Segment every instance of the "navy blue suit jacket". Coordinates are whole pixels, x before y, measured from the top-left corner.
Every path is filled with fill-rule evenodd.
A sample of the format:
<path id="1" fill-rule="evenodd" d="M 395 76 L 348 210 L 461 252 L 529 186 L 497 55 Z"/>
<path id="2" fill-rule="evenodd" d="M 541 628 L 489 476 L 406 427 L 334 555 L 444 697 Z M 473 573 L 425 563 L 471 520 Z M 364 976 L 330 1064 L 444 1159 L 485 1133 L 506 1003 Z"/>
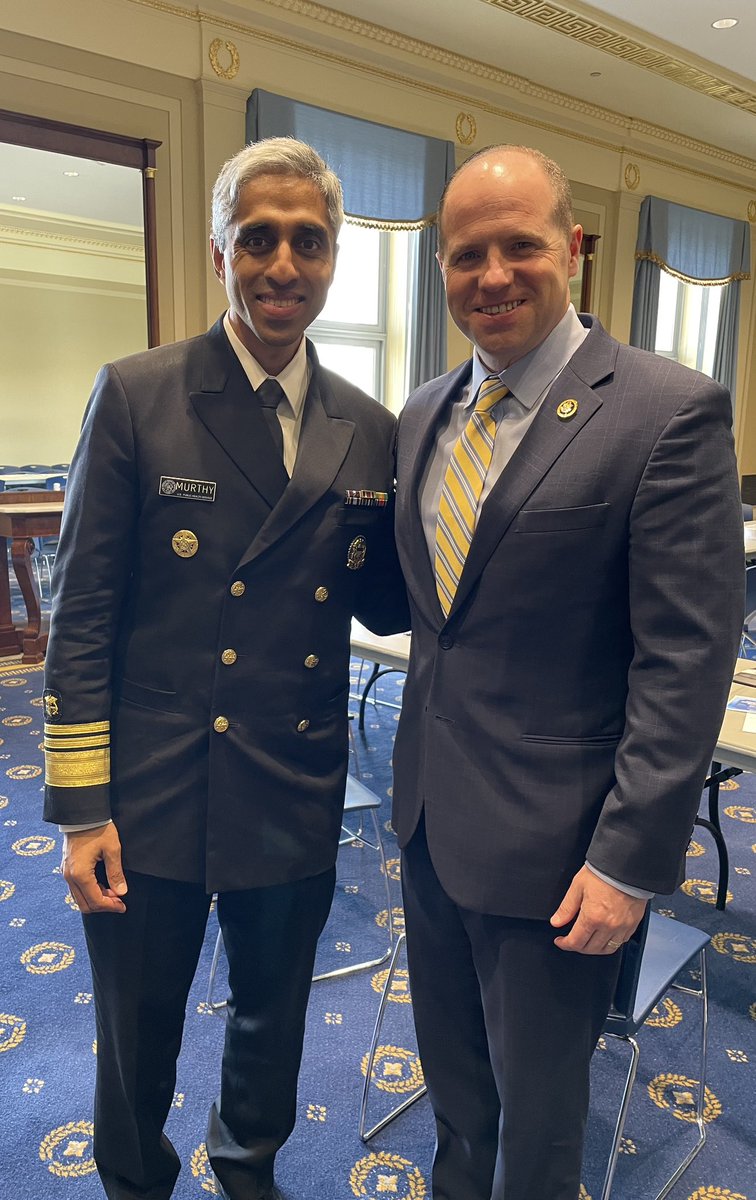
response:
<path id="1" fill-rule="evenodd" d="M 590 333 L 556 382 L 483 507 L 452 610 L 444 620 L 421 522 L 418 492 L 440 417 L 470 376 L 469 362 L 412 394 L 399 423 L 397 541 L 412 606 L 412 651 L 394 757 L 394 824 L 401 846 L 408 842 L 424 809 L 429 847 L 438 875 L 451 898 L 474 910 L 512 916 L 549 918 L 585 859 L 611 877 L 653 891 L 670 892 L 681 879 L 686 848 L 723 712 L 743 619 L 743 531 L 728 393 L 714 381 L 668 360 L 618 343 L 590 316 Z M 567 398 L 578 401 L 574 416 L 560 420 L 557 406 Z"/>

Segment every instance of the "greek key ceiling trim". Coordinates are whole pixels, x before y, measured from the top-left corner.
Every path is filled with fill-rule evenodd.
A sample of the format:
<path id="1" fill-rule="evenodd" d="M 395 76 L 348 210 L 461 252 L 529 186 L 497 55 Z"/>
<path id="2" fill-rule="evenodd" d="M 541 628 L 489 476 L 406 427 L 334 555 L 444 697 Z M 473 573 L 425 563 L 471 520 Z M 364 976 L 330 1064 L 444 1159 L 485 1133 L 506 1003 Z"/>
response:
<path id="1" fill-rule="evenodd" d="M 727 81 L 693 65 L 624 35 L 569 10 L 543 0 L 483 0 L 490 6 L 520 17 L 643 68 L 710 97 L 756 115 L 756 94 L 733 85 Z"/>
<path id="2" fill-rule="evenodd" d="M 622 139 L 635 133 L 674 145 L 695 155 L 716 160 L 748 172 L 756 171 L 756 159 L 724 150 L 720 147 L 576 98 L 497 68 L 346 15 L 306 0 L 261 0 L 270 7 L 295 13 L 350 32 L 470 75 L 519 92 L 526 96 L 617 127 Z M 128 2 L 199 23 L 204 23 L 261 41 L 288 48 L 313 58 L 340 65 L 449 100 L 456 106 L 471 107 L 471 97 L 461 91 L 444 88 L 421 79 L 409 79 L 405 72 L 395 71 L 295 39 L 232 20 L 218 14 L 181 8 L 162 0 L 128 0 Z M 574 133 L 564 126 L 545 122 L 531 115 L 512 111 L 476 98 L 474 104 L 476 110 L 573 138 L 618 153 L 623 147 L 607 140 Z M 737 187 L 719 175 L 685 167 L 687 174 Z M 634 148 L 634 157 L 674 167 L 668 160 Z"/>

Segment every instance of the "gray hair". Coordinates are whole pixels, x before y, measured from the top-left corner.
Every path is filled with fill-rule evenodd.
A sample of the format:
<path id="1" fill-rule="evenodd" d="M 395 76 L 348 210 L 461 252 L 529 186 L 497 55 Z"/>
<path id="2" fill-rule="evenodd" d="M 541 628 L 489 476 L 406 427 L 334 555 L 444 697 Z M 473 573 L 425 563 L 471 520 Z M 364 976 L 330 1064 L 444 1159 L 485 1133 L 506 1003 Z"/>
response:
<path id="1" fill-rule="evenodd" d="M 518 153 L 530 158 L 539 165 L 551 184 L 554 197 L 554 204 L 552 218 L 557 228 L 569 238 L 574 226 L 573 199 L 570 183 L 562 168 L 553 160 L 535 148 L 521 145 L 507 144 L 494 144 L 477 151 L 462 163 L 447 181 L 439 203 L 437 214 L 437 228 L 439 252 L 443 251 L 443 240 L 442 225 L 443 211 L 449 189 L 454 180 L 475 160 L 490 154 L 509 153 Z"/>
<path id="2" fill-rule="evenodd" d="M 248 144 L 224 164 L 213 187 L 211 231 L 215 243 L 221 251 L 225 250 L 227 228 L 234 220 L 243 187 L 255 177 L 266 174 L 291 175 L 310 180 L 323 195 L 326 205 L 328 220 L 335 242 L 344 219 L 343 196 L 340 180 L 314 149 L 307 144 L 292 137 L 275 137 Z"/>

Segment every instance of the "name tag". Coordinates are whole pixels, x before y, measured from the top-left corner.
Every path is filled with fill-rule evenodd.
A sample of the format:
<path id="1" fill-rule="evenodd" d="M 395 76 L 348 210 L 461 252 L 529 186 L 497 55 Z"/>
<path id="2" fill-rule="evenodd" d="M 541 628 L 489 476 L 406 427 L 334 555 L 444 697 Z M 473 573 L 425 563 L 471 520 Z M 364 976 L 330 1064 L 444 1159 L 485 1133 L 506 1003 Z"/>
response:
<path id="1" fill-rule="evenodd" d="M 211 502 L 215 501 L 216 483 L 211 481 L 196 480 L 170 476 L 160 476 L 159 493 L 163 497 Z"/>

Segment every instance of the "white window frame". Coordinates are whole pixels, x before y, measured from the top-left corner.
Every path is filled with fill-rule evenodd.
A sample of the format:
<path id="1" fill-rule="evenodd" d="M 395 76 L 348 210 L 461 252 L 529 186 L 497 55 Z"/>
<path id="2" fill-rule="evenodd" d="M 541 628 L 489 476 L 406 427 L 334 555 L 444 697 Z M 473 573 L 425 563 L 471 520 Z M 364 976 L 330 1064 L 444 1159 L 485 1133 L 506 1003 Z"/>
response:
<path id="1" fill-rule="evenodd" d="M 344 323 L 318 319 L 307 332 L 317 347 L 319 343 L 373 348 L 376 352 L 372 395 L 392 411 L 399 412 L 407 393 L 412 307 L 416 258 L 409 232 L 381 230 L 379 246 L 379 275 L 377 305 L 378 317 L 376 323 Z"/>
<path id="2" fill-rule="evenodd" d="M 659 310 L 661 309 L 663 291 L 662 280 L 675 284 L 675 305 L 672 340 L 672 348 L 663 350 L 656 345 L 656 353 L 711 375 L 711 369 L 706 369 L 711 351 L 710 339 L 712 330 L 707 327 L 711 316 L 718 324 L 721 307 L 721 296 L 725 285 L 713 285 L 688 283 L 662 270 L 660 283 Z M 697 321 L 692 313 L 694 299 L 701 300 Z M 711 302 L 715 294 L 720 298 L 716 308 L 716 314 L 710 314 Z"/>

